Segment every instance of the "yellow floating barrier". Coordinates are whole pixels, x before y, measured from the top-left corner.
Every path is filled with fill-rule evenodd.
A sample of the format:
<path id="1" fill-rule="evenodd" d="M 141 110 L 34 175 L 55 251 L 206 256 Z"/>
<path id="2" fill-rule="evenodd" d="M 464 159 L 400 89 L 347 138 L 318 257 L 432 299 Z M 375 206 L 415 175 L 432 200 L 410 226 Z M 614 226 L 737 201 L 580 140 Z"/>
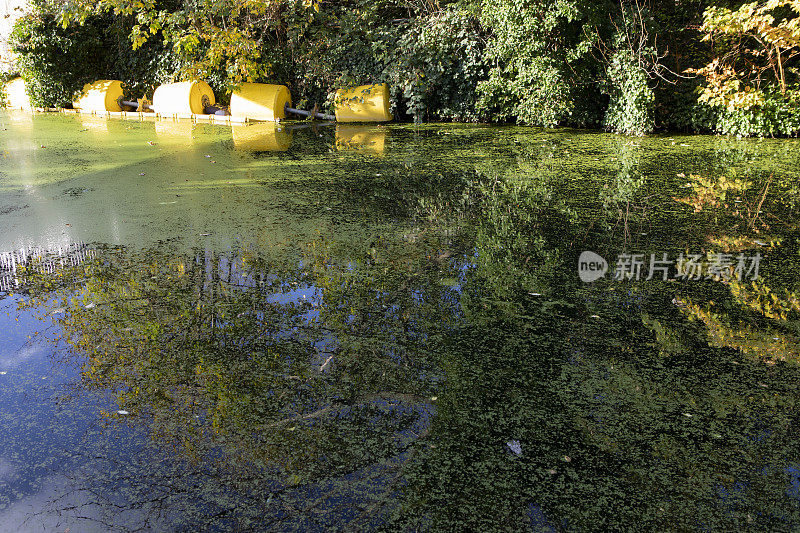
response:
<path id="1" fill-rule="evenodd" d="M 5 83 L 6 107 L 9 109 L 24 109 L 29 110 L 32 108 L 24 81 L 21 77 L 17 77 Z"/>
<path id="2" fill-rule="evenodd" d="M 159 86 L 154 92 L 152 108 L 159 114 L 164 116 L 200 114 L 204 114 L 206 107 L 215 105 L 215 98 L 212 89 L 205 81 L 200 81 L 172 83 Z"/>
<path id="3" fill-rule="evenodd" d="M 277 85 L 254 83 L 242 83 L 240 87 L 231 94 L 230 111 L 232 116 L 254 120 L 269 121 L 275 121 L 286 118 L 286 107 L 292 105 L 291 96 L 288 88 L 282 85 Z"/>
<path id="4" fill-rule="evenodd" d="M 336 91 L 334 103 L 336 120 L 340 122 L 380 122 L 389 121 L 393 119 L 389 109 L 390 104 L 388 84 L 379 84 L 365 85 L 349 89 L 340 89 Z"/>
<path id="5" fill-rule="evenodd" d="M 289 149 L 292 141 L 292 132 L 273 122 L 260 123 L 245 125 L 232 125 L 232 135 L 234 147 L 239 150 L 256 152 L 269 151 L 285 151 Z"/>
<path id="6" fill-rule="evenodd" d="M 119 103 L 123 94 L 122 82 L 118 80 L 99 80 L 92 83 L 84 85 L 82 91 L 73 101 L 73 107 L 79 109 L 83 112 L 116 112 L 123 111 Z"/>
<path id="7" fill-rule="evenodd" d="M 338 151 L 356 151 L 383 155 L 387 133 L 385 129 L 372 126 L 348 125 L 337 125 L 335 135 L 335 146 Z"/>

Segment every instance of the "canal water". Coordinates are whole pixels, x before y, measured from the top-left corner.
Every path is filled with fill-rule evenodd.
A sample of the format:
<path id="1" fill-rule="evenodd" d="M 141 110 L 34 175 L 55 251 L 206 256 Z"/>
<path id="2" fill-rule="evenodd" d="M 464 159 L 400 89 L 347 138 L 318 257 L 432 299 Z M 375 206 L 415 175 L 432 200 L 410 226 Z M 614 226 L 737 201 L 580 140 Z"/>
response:
<path id="1" fill-rule="evenodd" d="M 457 125 L 236 126 L 0 113 L 0 531 L 435 531 L 792 530 L 800 528 L 800 183 L 800 141 L 671 135 L 631 138 L 585 131 Z"/>

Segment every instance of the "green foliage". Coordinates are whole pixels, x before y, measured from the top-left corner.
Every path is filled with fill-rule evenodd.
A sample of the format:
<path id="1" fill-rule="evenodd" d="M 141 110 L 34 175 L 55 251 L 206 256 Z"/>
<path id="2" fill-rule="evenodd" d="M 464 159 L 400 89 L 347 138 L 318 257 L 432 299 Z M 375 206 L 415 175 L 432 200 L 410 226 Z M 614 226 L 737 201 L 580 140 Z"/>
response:
<path id="1" fill-rule="evenodd" d="M 620 20 L 614 40 L 614 48 L 610 58 L 606 73 L 605 88 L 610 97 L 603 123 L 608 130 L 630 135 L 642 135 L 652 132 L 655 126 L 654 115 L 655 96 L 649 78 L 660 75 L 657 53 L 649 38 L 652 16 L 635 0 L 630 4 L 624 4 L 620 13 Z"/>
<path id="2" fill-rule="evenodd" d="M 604 127 L 612 131 L 629 135 L 642 135 L 652 132 L 654 128 L 654 107 L 655 99 L 653 89 L 649 86 L 647 74 L 628 50 L 620 49 L 613 56 L 607 72 L 610 100 L 603 123 Z"/>
<path id="3" fill-rule="evenodd" d="M 800 128 L 800 95 L 798 91 L 797 58 L 800 54 L 800 3 L 795 0 L 770 0 L 763 3 L 753 2 L 744 4 L 735 9 L 712 6 L 705 10 L 701 30 L 704 34 L 703 41 L 713 42 L 711 59 L 705 66 L 688 70 L 704 77 L 704 85 L 698 88 L 700 122 L 707 128 L 716 132 L 746 136 L 796 135 Z"/>
<path id="4" fill-rule="evenodd" d="M 539 0 L 524 1 L 514 0 L 486 0 L 481 4 L 482 22 L 493 32 L 487 50 L 487 59 L 491 65 L 488 79 L 478 85 L 479 98 L 478 109 L 491 115 L 494 120 L 514 119 L 522 123 L 546 126 L 563 124 L 596 125 L 600 119 L 601 97 L 594 82 L 599 79 L 599 63 L 593 60 L 590 53 L 600 40 L 600 32 L 608 25 L 612 2 L 582 2 L 575 0 L 558 0 L 554 2 Z"/>
<path id="5" fill-rule="evenodd" d="M 6 83 L 18 75 L 16 73 L 8 72 L 0 72 L 0 108 L 4 107 L 6 103 L 7 96 L 5 88 Z"/>
<path id="6" fill-rule="evenodd" d="M 763 93 L 763 100 L 760 105 L 749 108 L 737 108 L 731 109 L 721 106 L 713 106 L 703 102 L 697 103 L 694 110 L 693 122 L 696 129 L 743 137 L 756 136 L 761 137 L 796 136 L 800 130 L 800 107 L 797 102 L 785 97 L 777 89 Z"/>
<path id="7" fill-rule="evenodd" d="M 74 94 L 86 83 L 96 79 L 96 73 L 104 71 L 107 67 L 104 57 L 103 34 L 105 23 L 95 19 L 82 26 L 75 24 L 63 27 L 56 22 L 54 15 L 39 8 L 17 20 L 11 38 L 11 47 L 17 58 L 17 62 L 21 75 L 25 81 L 33 105 L 46 107 L 70 105 Z"/>
<path id="8" fill-rule="evenodd" d="M 428 117 L 466 121 L 479 120 L 481 116 L 476 107 L 476 86 L 485 78 L 484 48 L 481 29 L 474 14 L 464 9 L 446 9 L 427 16 L 418 18 L 400 37 L 384 71 L 387 80 L 396 88 L 417 123 Z"/>

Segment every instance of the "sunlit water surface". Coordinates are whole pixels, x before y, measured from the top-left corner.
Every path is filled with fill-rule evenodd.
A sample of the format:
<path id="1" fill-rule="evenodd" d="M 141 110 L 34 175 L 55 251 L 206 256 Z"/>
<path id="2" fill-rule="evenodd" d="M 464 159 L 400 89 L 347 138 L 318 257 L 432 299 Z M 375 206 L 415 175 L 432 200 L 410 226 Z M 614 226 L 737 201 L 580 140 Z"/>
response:
<path id="1" fill-rule="evenodd" d="M 421 530 L 432 531 L 791 530 L 800 528 L 800 345 L 799 142 L 664 135 L 638 139 L 580 131 L 466 126 L 233 126 L 4 113 L 0 123 L 0 531 L 218 531 Z"/>

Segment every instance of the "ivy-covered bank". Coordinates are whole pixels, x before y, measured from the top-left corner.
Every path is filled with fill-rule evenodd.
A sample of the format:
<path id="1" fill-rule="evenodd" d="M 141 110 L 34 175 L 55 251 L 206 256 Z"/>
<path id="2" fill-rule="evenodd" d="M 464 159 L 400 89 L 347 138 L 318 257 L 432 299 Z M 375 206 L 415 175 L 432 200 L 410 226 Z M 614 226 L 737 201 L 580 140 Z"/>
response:
<path id="1" fill-rule="evenodd" d="M 186 77 L 206 79 L 220 96 L 243 80 L 287 84 L 299 105 L 330 104 L 333 89 L 341 86 L 386 81 L 392 88 L 396 117 L 421 122 L 436 120 L 506 122 L 546 126 L 600 127 L 620 133 L 642 135 L 659 129 L 764 136 L 796 135 L 800 129 L 800 91 L 797 56 L 800 51 L 800 0 L 769 0 L 765 2 L 710 0 L 270 0 L 32 0 L 28 14 L 17 22 L 11 39 L 19 70 L 36 105 L 68 105 L 74 92 L 85 83 L 102 77 L 125 80 L 133 97 L 149 93 L 160 83 Z"/>

